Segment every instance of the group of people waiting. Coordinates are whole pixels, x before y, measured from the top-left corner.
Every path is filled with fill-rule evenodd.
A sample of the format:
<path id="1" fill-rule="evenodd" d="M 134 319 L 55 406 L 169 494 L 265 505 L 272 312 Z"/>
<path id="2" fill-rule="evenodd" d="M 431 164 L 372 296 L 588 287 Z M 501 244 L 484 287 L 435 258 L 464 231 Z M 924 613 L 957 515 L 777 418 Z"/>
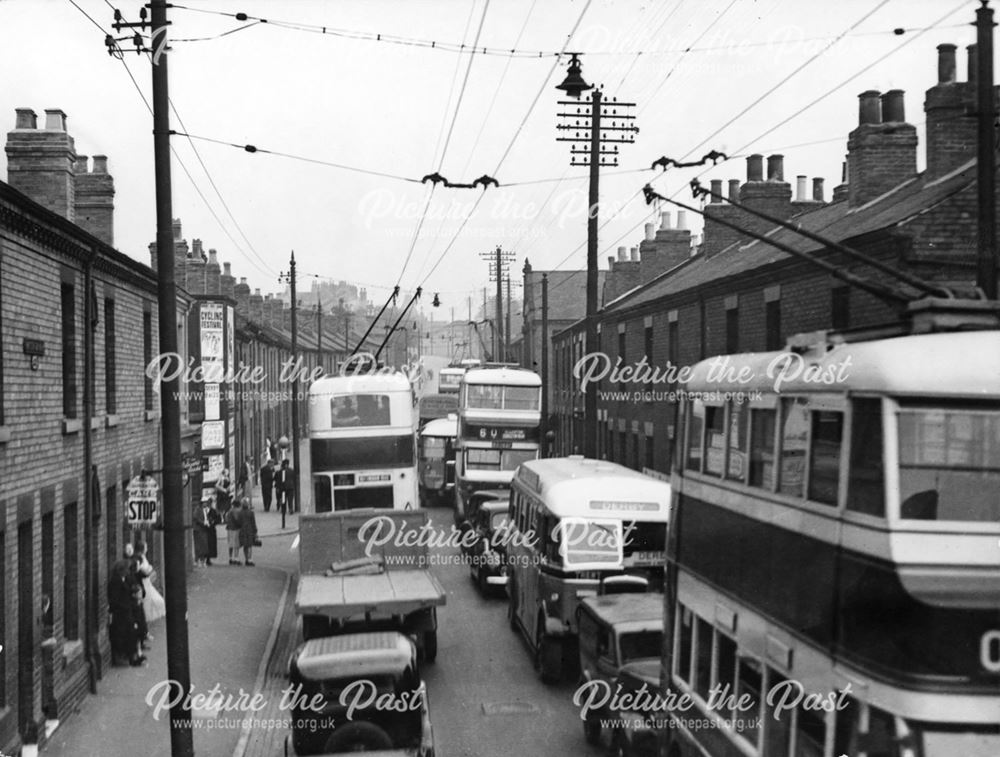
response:
<path id="1" fill-rule="evenodd" d="M 112 565 L 108 586 L 110 641 L 112 653 L 112 664 L 116 666 L 140 666 L 147 660 L 142 651 L 149 650 L 152 639 L 147 625 L 165 614 L 165 600 L 154 585 L 155 570 L 148 561 L 146 543 L 140 540 L 133 544 L 126 544 L 123 558 Z"/>
<path id="2" fill-rule="evenodd" d="M 243 553 L 243 566 L 253 566 L 252 555 L 253 547 L 259 545 L 257 525 L 247 485 L 242 485 L 234 489 L 228 470 L 223 470 L 215 486 L 215 494 L 204 497 L 200 508 L 196 508 L 193 519 L 195 556 L 196 564 L 210 566 L 218 556 L 218 548 L 216 526 L 225 522 L 227 537 L 229 565 L 239 565 L 241 549 Z"/>

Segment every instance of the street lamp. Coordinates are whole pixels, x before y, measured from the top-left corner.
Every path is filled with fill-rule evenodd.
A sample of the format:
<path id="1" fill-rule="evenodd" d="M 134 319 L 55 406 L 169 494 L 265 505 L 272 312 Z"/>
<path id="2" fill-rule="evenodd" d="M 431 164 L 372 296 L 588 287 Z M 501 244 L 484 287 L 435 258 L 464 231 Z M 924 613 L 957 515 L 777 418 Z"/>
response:
<path id="1" fill-rule="evenodd" d="M 589 166 L 589 185 L 587 235 L 587 258 L 585 340 L 587 354 L 596 354 L 599 350 L 597 327 L 598 295 L 598 227 L 599 167 L 617 165 L 618 146 L 605 149 L 605 143 L 632 143 L 637 129 L 632 123 L 635 117 L 619 112 L 634 107 L 634 103 L 617 102 L 613 97 L 610 103 L 604 103 L 601 89 L 587 83 L 582 77 L 579 53 L 570 53 L 571 57 L 565 80 L 556 87 L 578 102 L 583 91 L 592 90 L 589 112 L 575 101 L 559 101 L 560 105 L 575 107 L 575 112 L 564 112 L 557 114 L 568 122 L 557 125 L 557 131 L 567 136 L 558 136 L 556 140 L 578 143 L 571 146 L 571 165 Z M 597 458 L 597 393 L 591 388 L 584 396 L 584 454 L 590 458 Z M 602 118 L 610 121 L 610 125 L 602 123 Z"/>

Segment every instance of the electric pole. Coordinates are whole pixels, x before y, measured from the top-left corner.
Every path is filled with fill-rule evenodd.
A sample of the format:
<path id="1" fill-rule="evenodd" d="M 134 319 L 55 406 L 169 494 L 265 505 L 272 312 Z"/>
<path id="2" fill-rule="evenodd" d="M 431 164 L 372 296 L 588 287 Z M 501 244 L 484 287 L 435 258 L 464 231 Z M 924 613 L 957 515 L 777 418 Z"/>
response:
<path id="1" fill-rule="evenodd" d="M 498 245 L 495 251 L 481 253 L 479 257 L 490 260 L 490 280 L 496 282 L 496 291 L 493 359 L 498 362 L 506 362 L 506 343 L 504 338 L 503 317 L 503 274 L 508 270 L 510 261 L 514 259 L 515 255 L 514 251 L 505 251 Z M 484 318 L 486 318 L 486 297 L 484 289 Z"/>
<path id="2" fill-rule="evenodd" d="M 634 103 L 617 102 L 613 97 L 610 103 L 604 103 L 602 92 L 583 81 L 578 53 L 569 53 L 572 57 L 567 70 L 567 78 L 556 88 L 564 91 L 577 101 L 559 101 L 558 105 L 575 106 L 575 112 L 563 112 L 557 114 L 570 122 L 557 125 L 557 130 L 573 136 L 559 136 L 556 140 L 577 143 L 571 146 L 571 166 L 590 166 L 589 181 L 587 241 L 586 317 L 586 353 L 593 354 L 599 352 L 597 325 L 598 297 L 598 244 L 599 170 L 601 166 L 618 166 L 618 143 L 634 143 L 634 135 L 638 130 L 634 123 L 634 116 L 620 112 L 634 107 Z M 589 458 L 597 458 L 597 393 L 592 389 L 585 393 L 584 426 L 584 455 Z M 591 94 L 589 111 L 579 105 L 580 94 L 589 89 L 595 90 Z M 610 120 L 610 125 L 602 124 L 602 120 Z"/>
<path id="3" fill-rule="evenodd" d="M 549 403 L 548 399 L 549 391 L 548 350 L 548 286 L 547 273 L 543 272 L 541 280 L 541 374 L 542 383 L 541 414 L 542 418 L 540 447 L 542 459 L 549 455 L 548 425 L 549 411 Z"/>
<path id="4" fill-rule="evenodd" d="M 290 255 L 289 270 L 286 274 L 279 275 L 279 282 L 286 282 L 290 285 L 291 307 L 291 359 L 293 367 L 291 401 L 292 425 L 292 459 L 295 506 L 301 510 L 299 456 L 299 437 L 300 433 L 298 396 L 300 387 L 300 371 L 298 351 L 297 314 L 298 306 L 296 280 L 296 263 L 293 250 Z"/>
<path id="5" fill-rule="evenodd" d="M 511 362 L 511 280 L 508 268 L 506 279 L 506 310 L 505 335 L 504 362 Z"/>
<path id="6" fill-rule="evenodd" d="M 977 165 L 979 238 L 978 249 L 977 284 L 989 300 L 996 299 L 998 295 L 997 272 L 995 175 L 996 166 L 995 145 L 996 136 L 995 109 L 993 86 L 993 10 L 987 7 L 987 0 L 982 0 L 982 5 L 976 12 L 977 43 L 976 47 L 977 63 L 976 68 L 978 143 Z"/>
<path id="7" fill-rule="evenodd" d="M 176 371 L 169 371 L 161 380 L 161 429 L 162 449 L 164 576 L 167 646 L 167 673 L 171 683 L 170 736 L 172 757 L 193 757 L 194 753 L 188 698 L 191 686 L 188 636 L 185 545 L 188 537 L 183 496 L 180 433 L 179 381 Z M 150 0 L 151 51 L 144 49 L 139 32 L 133 39 L 139 52 L 151 53 L 155 191 L 157 234 L 158 322 L 159 351 L 161 355 L 176 355 L 178 350 L 177 327 L 177 295 L 175 272 L 170 162 L 171 158 L 167 54 L 167 0 Z M 146 11 L 142 8 L 139 23 L 124 23 L 120 11 L 115 11 L 115 31 L 125 28 L 146 29 Z M 110 55 L 121 55 L 116 40 L 109 35 L 105 41 Z"/>
<path id="8" fill-rule="evenodd" d="M 317 359 L 319 367 L 324 367 L 322 349 L 322 306 L 321 299 L 317 297 L 316 311 L 317 321 L 316 319 L 317 335 Z"/>

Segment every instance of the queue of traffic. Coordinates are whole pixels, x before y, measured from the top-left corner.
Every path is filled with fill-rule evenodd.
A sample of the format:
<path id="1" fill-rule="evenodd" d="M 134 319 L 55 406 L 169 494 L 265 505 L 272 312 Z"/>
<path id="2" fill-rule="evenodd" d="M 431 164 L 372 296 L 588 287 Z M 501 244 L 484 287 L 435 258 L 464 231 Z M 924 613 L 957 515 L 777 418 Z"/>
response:
<path id="1" fill-rule="evenodd" d="M 729 371 L 720 375 L 717 358 L 693 366 L 688 397 L 678 405 L 670 484 L 612 463 L 578 457 L 537 459 L 539 385 L 534 374 L 510 368 L 471 368 L 460 382 L 458 412 L 447 420 L 455 460 L 451 492 L 427 477 L 434 504 L 451 498 L 471 574 L 484 595 L 506 593 L 510 626 L 521 633 L 544 683 L 579 677 L 575 696 L 586 741 L 632 757 L 752 756 L 757 757 L 935 757 L 954 754 L 982 757 L 1000 752 L 1000 633 L 997 618 L 1000 453 L 1000 331 L 974 331 L 865 338 L 847 335 L 794 341 L 786 352 L 726 356 Z M 790 354 L 806 369 L 776 385 L 769 369 Z M 855 367 L 832 384 L 810 380 L 847 361 Z M 434 461 L 429 444 L 420 464 Z"/>

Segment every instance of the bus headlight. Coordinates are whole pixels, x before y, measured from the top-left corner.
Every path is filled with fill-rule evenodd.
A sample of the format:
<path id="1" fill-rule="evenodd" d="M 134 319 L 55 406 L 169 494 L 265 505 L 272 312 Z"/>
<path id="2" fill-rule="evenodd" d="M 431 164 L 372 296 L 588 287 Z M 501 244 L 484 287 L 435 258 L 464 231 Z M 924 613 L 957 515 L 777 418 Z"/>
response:
<path id="1" fill-rule="evenodd" d="M 550 597 L 550 601 L 553 603 L 558 603 L 560 598 L 560 597 L 559 593 L 553 593 Z"/>

